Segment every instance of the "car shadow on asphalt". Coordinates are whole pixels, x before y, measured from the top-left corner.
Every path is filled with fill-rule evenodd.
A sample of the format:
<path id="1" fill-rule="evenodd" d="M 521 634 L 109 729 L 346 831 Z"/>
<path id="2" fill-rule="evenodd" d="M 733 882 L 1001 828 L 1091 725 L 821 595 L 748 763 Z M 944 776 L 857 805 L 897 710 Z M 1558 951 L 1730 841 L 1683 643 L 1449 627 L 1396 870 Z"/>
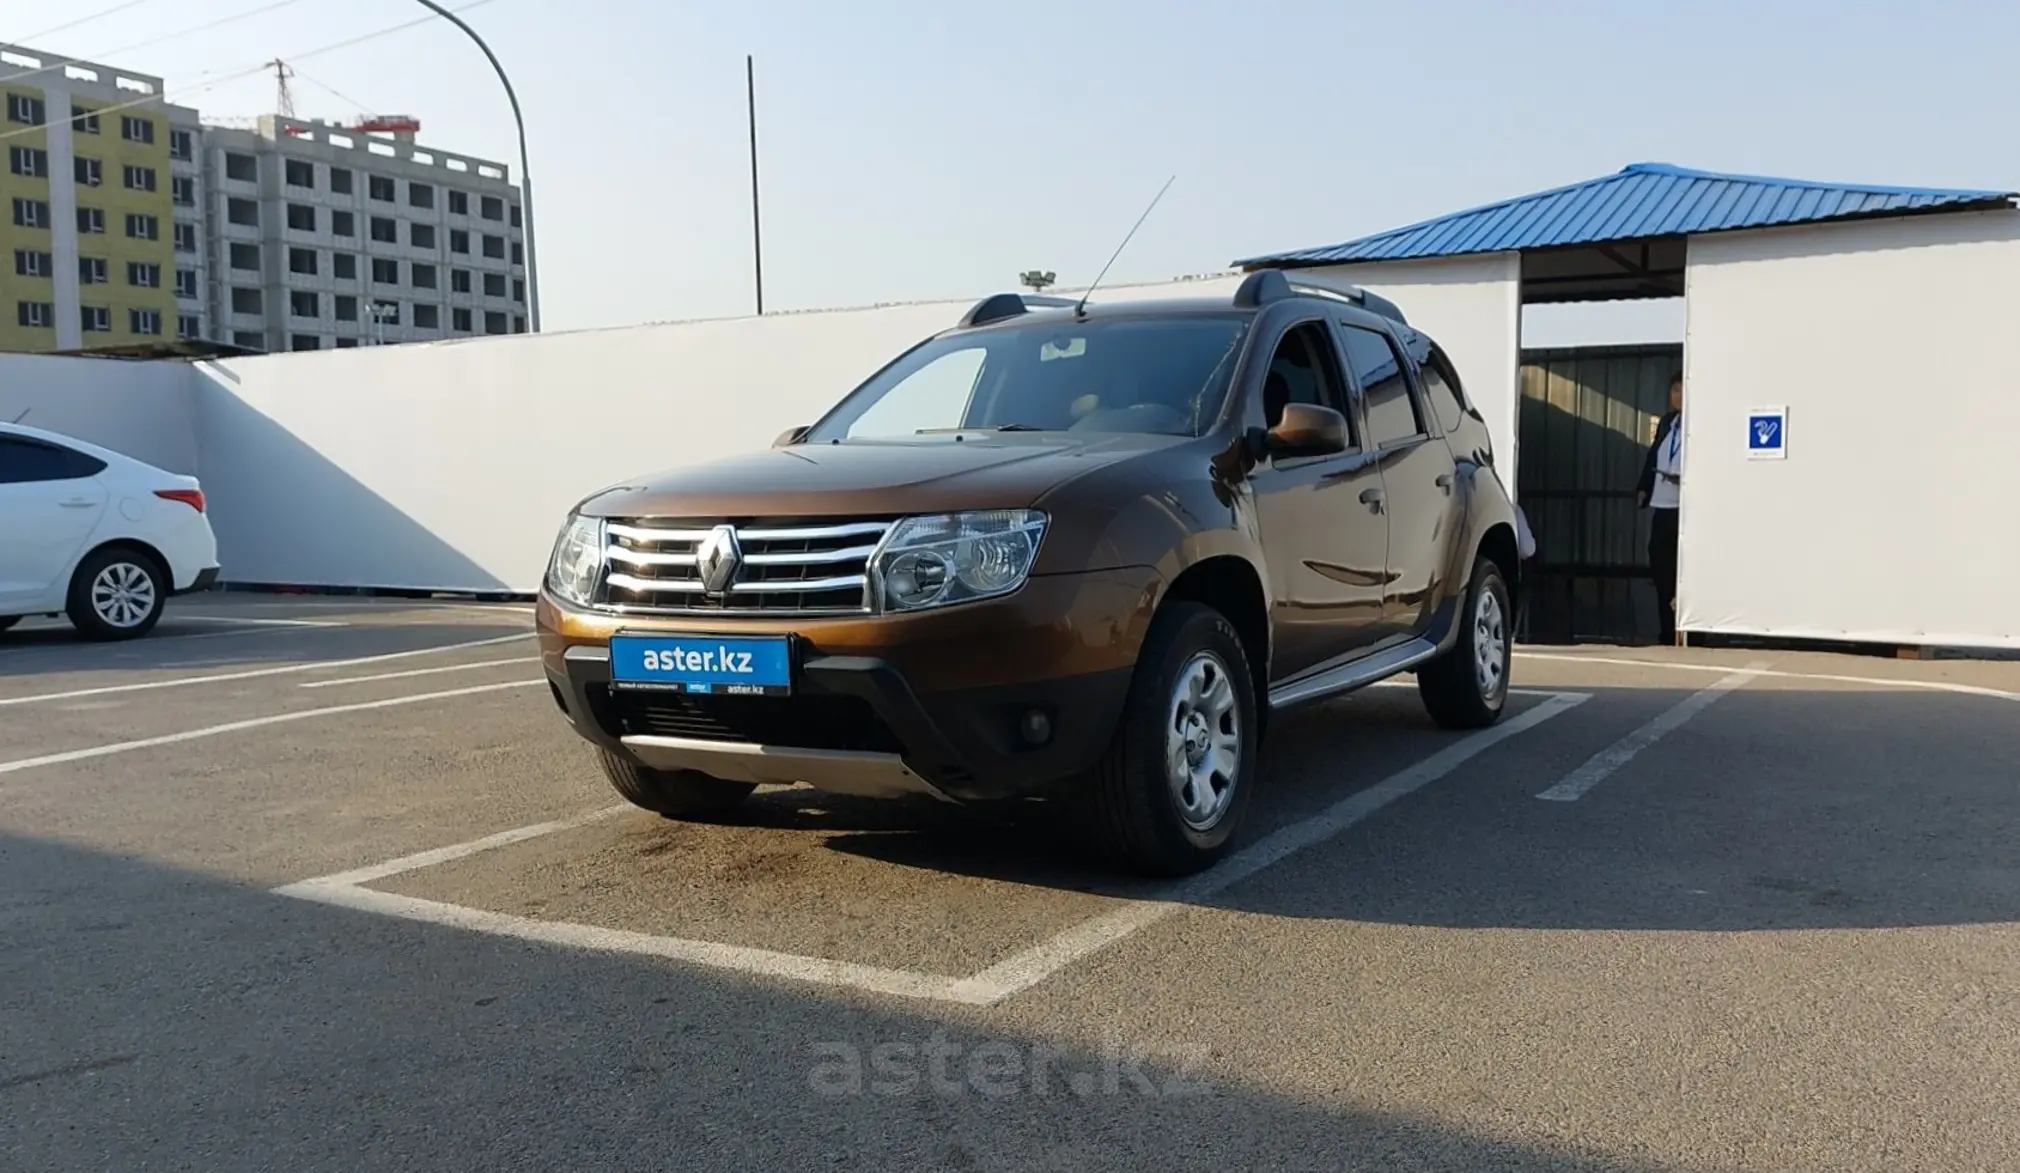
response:
<path id="1" fill-rule="evenodd" d="M 1746 931 L 1988 924 L 2020 921 L 2020 854 L 2013 851 L 2012 827 L 2020 826 L 2020 749 L 2012 701 L 1923 691 L 1815 691 L 1756 687 L 1735 692 L 1647 749 L 1576 802 L 1541 801 L 1536 795 L 1640 724 L 1693 694 L 1691 689 L 1594 690 L 1594 702 L 1489 750 L 1469 765 L 1334 836 L 1197 902 L 1205 906 L 1291 917 L 1465 928 Z M 879 829 L 833 824 L 829 848 L 899 865 L 1127 898 L 1182 898 L 1172 887 L 1123 877 L 1071 845 L 1053 822 L 970 817 L 971 825 Z M 1388 767 L 1356 774 L 1341 767 L 1343 742 L 1379 758 L 1394 747 L 1420 759 L 1459 738 L 1395 714 L 1342 708 L 1278 730 L 1263 759 L 1264 783 L 1243 835 L 1248 844 L 1381 780 Z M 1634 707 L 1602 724 L 1580 724 L 1581 714 L 1603 714 L 1609 695 Z"/>
<path id="2" fill-rule="evenodd" d="M 183 871 L 49 841 L 0 834 L 0 1148 L 14 1168 L 46 1170 L 159 1167 L 241 1170 L 504 1169 L 792 1169 L 1263 1168 L 1663 1173 L 1651 1160 L 1504 1138 L 1511 1125 L 1486 1102 L 1467 1109 L 1484 1127 L 1291 1095 L 1259 1083 L 1266 1057 L 1144 1039 L 1073 1021 L 1041 1036 L 977 1011 L 919 1009 L 630 956 L 551 948 L 288 899 Z"/>

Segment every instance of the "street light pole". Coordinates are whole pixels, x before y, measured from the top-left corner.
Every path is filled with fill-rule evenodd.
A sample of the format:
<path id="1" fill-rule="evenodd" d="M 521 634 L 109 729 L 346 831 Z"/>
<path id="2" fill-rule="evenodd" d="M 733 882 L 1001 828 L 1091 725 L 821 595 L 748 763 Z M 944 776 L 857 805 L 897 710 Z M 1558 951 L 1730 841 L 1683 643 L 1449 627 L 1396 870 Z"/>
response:
<path id="1" fill-rule="evenodd" d="M 520 157 L 520 184 L 522 196 L 530 328 L 536 334 L 540 329 L 539 295 L 536 262 L 533 197 L 525 126 L 518 99 L 504 68 L 490 48 L 473 28 L 452 12 L 433 0 L 416 0 L 422 5 L 458 27 L 482 50 L 502 83 L 511 106 L 517 128 Z"/>

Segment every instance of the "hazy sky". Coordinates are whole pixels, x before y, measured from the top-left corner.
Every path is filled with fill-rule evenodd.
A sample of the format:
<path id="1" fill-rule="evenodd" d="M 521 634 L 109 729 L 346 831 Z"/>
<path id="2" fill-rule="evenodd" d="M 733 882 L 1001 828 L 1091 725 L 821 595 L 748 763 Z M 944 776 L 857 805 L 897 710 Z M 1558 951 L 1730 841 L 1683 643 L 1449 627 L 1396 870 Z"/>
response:
<path id="1" fill-rule="evenodd" d="M 1064 285 L 1090 278 L 1167 176 L 1178 179 L 1109 280 L 1151 279 L 1216 269 L 1250 252 L 1325 243 L 1652 160 L 1750 173 L 1885 183 L 1998 187 L 2020 184 L 2020 90 L 2011 61 L 2020 39 L 2020 2 L 1965 2 L 1409 3 L 1089 0 L 970 4 L 909 0 L 694 3 L 683 0 L 489 0 L 466 12 L 510 69 L 530 122 L 545 327 L 559 329 L 750 312 L 752 300 L 744 54 L 756 55 L 768 309 L 967 296 L 1013 286 L 1022 268 L 1054 268 Z M 253 115 L 274 108 L 271 76 L 194 89 L 275 56 L 290 58 L 423 14 L 411 0 L 299 0 L 212 30 L 111 53 L 276 0 L 130 0 L 120 11 L 30 43 L 167 77 L 172 98 L 216 115 Z M 419 115 L 423 142 L 503 160 L 517 159 L 508 106 L 478 49 L 442 22 L 299 61 L 297 113 L 346 118 L 366 109 Z M 122 0 L 0 0 L 0 40 L 18 41 Z"/>

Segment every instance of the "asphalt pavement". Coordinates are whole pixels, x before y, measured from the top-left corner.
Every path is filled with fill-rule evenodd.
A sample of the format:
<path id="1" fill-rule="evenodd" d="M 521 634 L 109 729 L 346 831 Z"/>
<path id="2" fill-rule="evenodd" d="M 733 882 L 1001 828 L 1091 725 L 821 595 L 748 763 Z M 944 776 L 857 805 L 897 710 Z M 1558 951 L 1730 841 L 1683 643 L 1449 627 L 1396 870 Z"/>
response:
<path id="1" fill-rule="evenodd" d="M 179 601 L 149 640 L 97 646 L 40 621 L 0 635 L 0 1170 L 1189 1169 L 1676 1171 L 2007 1170 L 2020 1139 L 2020 664 L 1744 651 L 1524 648 L 1504 723 L 1471 735 L 1433 728 L 1407 680 L 1288 715 L 1273 728 L 1242 853 L 1175 886 L 1121 879 L 1089 864 L 1041 810 L 1010 817 L 769 787 L 729 821 L 684 825 L 621 806 L 541 684 L 525 606 L 219 594 Z"/>

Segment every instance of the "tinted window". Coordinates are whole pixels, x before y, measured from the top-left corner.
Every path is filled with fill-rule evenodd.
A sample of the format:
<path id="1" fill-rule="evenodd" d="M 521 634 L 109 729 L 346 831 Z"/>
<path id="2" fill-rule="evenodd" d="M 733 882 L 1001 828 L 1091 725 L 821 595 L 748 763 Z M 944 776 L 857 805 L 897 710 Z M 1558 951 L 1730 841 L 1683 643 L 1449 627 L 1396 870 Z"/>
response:
<path id="1" fill-rule="evenodd" d="M 95 458 L 69 449 L 20 438 L 0 436 L 0 483 L 22 483 L 71 480 L 92 477 L 105 469 L 105 463 Z"/>
<path id="2" fill-rule="evenodd" d="M 1444 430 L 1449 434 L 1458 428 L 1466 411 L 1461 387 L 1456 372 L 1442 352 L 1434 350 L 1420 370 L 1420 377 L 1428 403 L 1437 415 Z"/>
<path id="3" fill-rule="evenodd" d="M 1385 336 L 1375 331 L 1360 327 L 1343 325 L 1349 361 L 1365 399 L 1370 441 L 1378 446 L 1415 436 L 1425 432 L 1399 356 Z"/>

